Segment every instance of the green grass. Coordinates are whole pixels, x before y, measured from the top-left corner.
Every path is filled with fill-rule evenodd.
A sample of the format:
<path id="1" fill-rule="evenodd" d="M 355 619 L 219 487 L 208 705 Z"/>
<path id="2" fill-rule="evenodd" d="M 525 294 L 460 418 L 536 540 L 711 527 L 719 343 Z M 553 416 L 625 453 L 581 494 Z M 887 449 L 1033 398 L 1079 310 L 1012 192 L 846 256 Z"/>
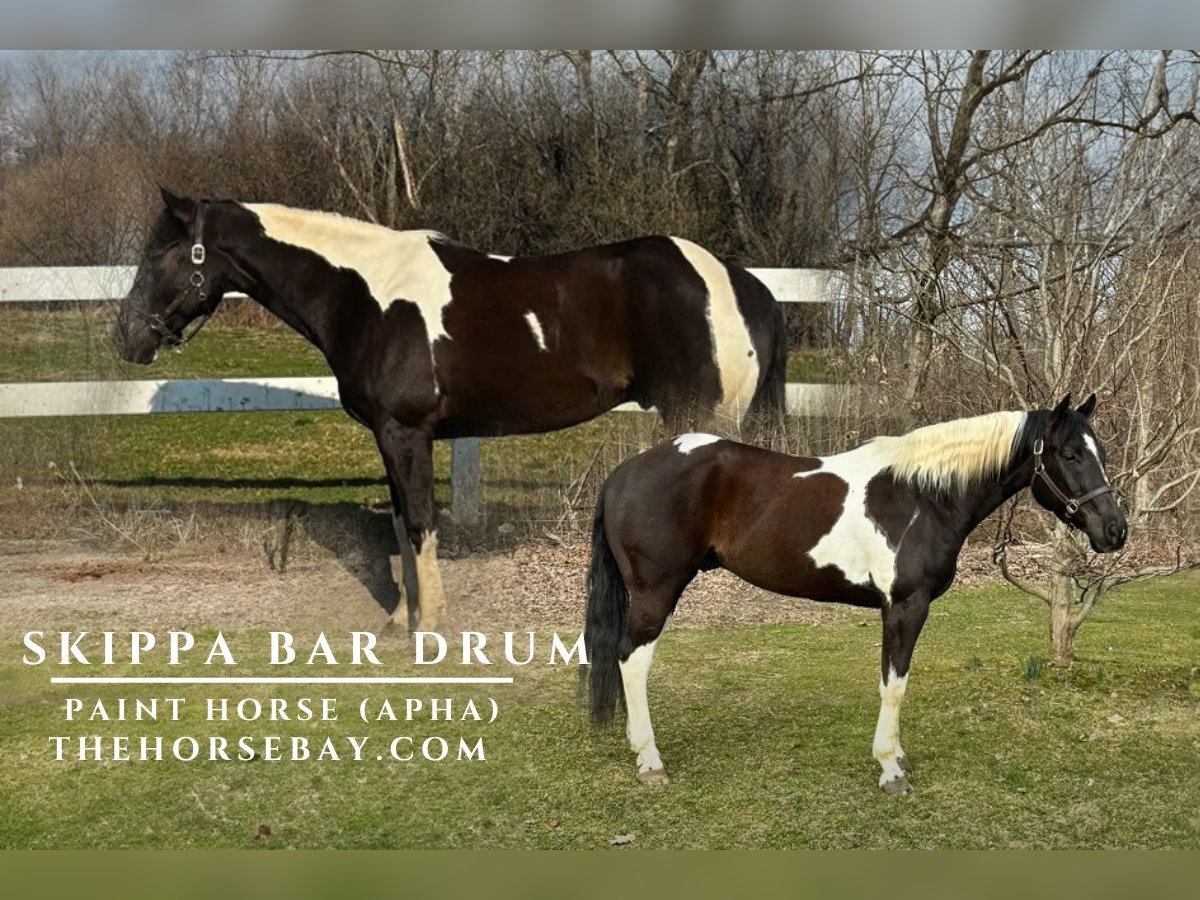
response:
<path id="1" fill-rule="evenodd" d="M 164 352 L 150 369 L 117 360 L 107 333 L 111 314 L 95 307 L 54 310 L 0 310 L 0 382 L 110 379 L 219 378 L 251 375 L 284 377 L 328 374 L 327 366 L 317 350 L 279 322 L 249 325 L 231 324 L 231 315 L 219 315 L 206 327 L 202 338 L 190 343 L 184 352 Z M 837 380 L 832 355 L 825 350 L 793 349 L 788 356 L 787 380 L 794 382 L 828 383 Z"/>
<path id="2" fill-rule="evenodd" d="M 798 383 L 836 383 L 839 379 L 835 367 L 835 359 L 829 351 L 821 350 L 800 350 L 794 349 L 789 352 L 786 381 Z"/>
<path id="3" fill-rule="evenodd" d="M 180 352 L 164 351 L 151 368 L 121 362 L 115 355 L 108 333 L 109 316 L 94 307 L 49 312 L 37 310 L 0 310 L 0 382 L 88 380 L 218 378 L 253 375 L 282 377 L 328 374 L 328 368 L 320 352 L 280 323 L 253 326 L 232 324 L 219 316 L 207 326 L 202 336 Z"/>
<path id="4" fill-rule="evenodd" d="M 57 487 L 72 463 L 99 497 L 113 502 L 145 505 L 209 502 L 257 504 L 283 498 L 321 504 L 346 502 L 373 505 L 389 501 L 382 465 L 371 434 L 339 411 L 286 413 L 182 414 L 96 418 L 0 420 L 0 504 L 12 497 L 12 487 L 18 477 L 26 489 Z M 595 482 L 620 459 L 620 447 L 654 440 L 657 419 L 613 413 L 571 429 L 548 435 L 508 437 L 486 441 L 483 456 L 483 502 L 500 507 L 556 507 L 578 478 L 586 476 Z M 439 503 L 449 503 L 450 443 L 435 444 L 436 497 Z M 582 492 L 590 502 L 595 490 Z"/>
<path id="5" fill-rule="evenodd" d="M 0 497 L 15 484 L 57 486 L 72 463 L 101 498 L 118 503 L 159 505 L 183 502 L 257 503 L 286 499 L 317 503 L 383 504 L 389 497 L 372 436 L 339 411 L 25 419 L 0 420 Z M 53 311 L 3 310 L 0 314 L 0 381 L 94 380 L 324 375 L 328 367 L 314 348 L 281 324 L 239 325 L 236 317 L 221 315 L 182 353 L 165 352 L 152 368 L 135 366 L 116 360 L 108 336 L 107 313 L 94 307 Z M 657 437 L 654 418 L 615 414 L 551 435 L 489 440 L 483 455 L 484 503 L 509 519 L 517 508 L 551 516 L 580 477 L 598 478 L 598 470 L 621 459 L 619 447 L 649 446 Z M 790 380 L 827 381 L 833 377 L 828 353 L 796 350 L 789 357 Z M 449 503 L 449 445 L 438 445 L 435 462 L 439 504 Z M 617 443 L 616 456 L 602 449 Z"/>
<path id="6" fill-rule="evenodd" d="M 861 628 L 856 614 L 826 624 L 670 631 L 660 645 L 650 685 L 658 742 L 674 782 L 664 790 L 639 787 L 621 729 L 592 730 L 576 702 L 574 672 L 542 665 L 515 671 L 515 685 L 473 690 L 473 697 L 495 696 L 502 710 L 495 724 L 362 723 L 352 714 L 355 700 L 385 693 L 377 688 L 251 688 L 258 697 L 339 696 L 346 718 L 332 725 L 208 725 L 189 714 L 182 723 L 64 725 L 62 699 L 81 691 L 47 684 L 51 671 L 21 666 L 15 639 L 0 663 L 0 845 L 7 847 L 432 847 L 606 847 L 616 834 L 634 834 L 634 847 L 791 847 L 1200 846 L 1200 783 L 1195 770 L 1200 737 L 1194 669 L 1200 654 L 1200 580 L 1180 577 L 1121 590 L 1082 628 L 1077 666 L 1068 671 L 1048 667 L 1038 682 L 1023 678 L 1024 661 L 1046 646 L 1044 608 L 1008 589 L 956 590 L 935 605 L 917 653 L 904 711 L 903 742 L 915 765 L 913 796 L 893 799 L 879 793 L 870 747 L 877 707 L 877 627 Z M 480 763 L 357 763 L 57 763 L 49 757 L 49 734 L 321 734 L 369 736 L 375 743 L 397 734 L 485 737 L 488 761 Z M 261 631 L 229 635 L 235 649 L 263 643 Z M 466 696 L 465 689 L 430 694 L 393 687 L 388 696 Z M 171 691 L 193 699 L 223 694 L 212 688 Z M 102 687 L 84 694 L 113 700 L 119 692 Z M 166 672 L 162 665 L 145 665 L 137 674 Z M 260 824 L 270 827 L 271 837 L 253 837 Z M 262 670 L 249 660 L 240 673 Z"/>
<path id="7" fill-rule="evenodd" d="M 0 505 L 18 480 L 26 487 L 58 486 L 72 463 L 103 500 L 140 505 L 191 502 L 252 503 L 283 499 L 320 503 L 381 504 L 389 500 L 381 463 L 371 435 L 339 411 L 18 419 L 0 419 Z M 94 309 L 69 309 L 56 312 L 0 310 L 0 382 L 18 381 L 328 375 L 325 362 L 313 347 L 278 323 L 243 327 L 218 318 L 182 353 L 165 352 L 152 368 L 123 364 L 113 355 L 103 314 Z M 616 414 L 555 434 L 490 440 L 484 455 L 484 502 L 510 518 L 512 508 L 561 508 L 561 492 L 590 469 L 595 476 L 602 447 L 617 441 L 648 446 L 657 424 L 654 418 Z M 439 503 L 449 503 L 450 445 L 439 444 L 435 460 Z"/>

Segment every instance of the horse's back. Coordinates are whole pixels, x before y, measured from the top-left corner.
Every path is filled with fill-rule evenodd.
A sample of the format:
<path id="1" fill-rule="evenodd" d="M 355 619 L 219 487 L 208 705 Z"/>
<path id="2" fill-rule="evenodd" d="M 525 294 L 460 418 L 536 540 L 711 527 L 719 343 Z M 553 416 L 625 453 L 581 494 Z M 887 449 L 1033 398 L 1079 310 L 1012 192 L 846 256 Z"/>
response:
<path id="1" fill-rule="evenodd" d="M 509 423 L 496 431 L 537 431 L 577 424 L 627 400 L 658 409 L 673 429 L 695 413 L 724 412 L 739 421 L 754 397 L 761 379 L 760 360 L 774 352 L 773 298 L 754 278 L 688 241 L 654 235 L 552 255 L 499 258 L 450 242 L 434 242 L 434 250 L 450 276 L 451 302 L 442 310 L 442 324 L 448 336 L 434 347 L 438 375 L 453 408 L 447 414 L 464 422 L 463 429 L 494 433 L 485 427 L 488 418 Z"/>
<path id="2" fill-rule="evenodd" d="M 738 422 L 749 409 L 768 370 L 785 355 L 782 314 L 771 292 L 747 270 L 725 261 L 688 239 L 660 235 L 642 237 L 546 256 L 517 257 L 510 261 L 515 273 L 536 273 L 552 277 L 560 296 L 571 299 L 561 304 L 576 316 L 578 324 L 596 333 L 596 316 L 602 317 L 611 334 L 621 332 L 628 348 L 632 398 L 644 406 L 694 406 L 719 411 Z"/>
<path id="3" fill-rule="evenodd" d="M 861 517 L 861 500 L 851 496 L 851 486 L 840 473 L 825 470 L 828 460 L 793 456 L 706 435 L 683 435 L 624 462 L 605 485 L 605 507 L 611 543 L 624 542 L 631 558 L 680 559 L 679 565 L 699 565 L 702 560 L 719 565 L 760 587 L 784 594 L 877 607 L 883 598 L 876 587 L 883 579 L 869 577 L 883 562 L 871 558 L 869 545 L 851 546 L 839 536 Z"/>

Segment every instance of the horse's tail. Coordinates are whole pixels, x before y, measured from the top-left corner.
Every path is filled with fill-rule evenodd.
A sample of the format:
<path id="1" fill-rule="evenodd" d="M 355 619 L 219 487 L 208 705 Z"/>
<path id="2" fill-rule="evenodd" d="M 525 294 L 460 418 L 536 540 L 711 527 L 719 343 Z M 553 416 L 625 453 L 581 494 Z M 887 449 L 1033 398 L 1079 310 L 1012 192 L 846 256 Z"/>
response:
<path id="1" fill-rule="evenodd" d="M 758 385 L 747 411 L 747 417 L 753 428 L 760 429 L 764 432 L 763 436 L 769 443 L 779 439 L 785 423 L 786 403 L 786 386 L 788 355 L 787 332 L 781 305 L 771 296 L 770 327 L 766 335 L 765 346 L 760 356 L 766 359 L 766 364 L 760 376 Z M 769 293 L 764 286 L 763 292 Z"/>
<path id="2" fill-rule="evenodd" d="M 597 501 L 593 527 L 592 556 L 588 578 L 588 597 L 584 639 L 587 654 L 590 709 L 592 720 L 597 724 L 607 723 L 612 718 L 617 700 L 623 695 L 623 685 L 619 669 L 620 652 L 625 648 L 627 656 L 629 642 L 627 626 L 628 592 L 605 533 L 605 500 L 608 487 L 606 483 Z"/>

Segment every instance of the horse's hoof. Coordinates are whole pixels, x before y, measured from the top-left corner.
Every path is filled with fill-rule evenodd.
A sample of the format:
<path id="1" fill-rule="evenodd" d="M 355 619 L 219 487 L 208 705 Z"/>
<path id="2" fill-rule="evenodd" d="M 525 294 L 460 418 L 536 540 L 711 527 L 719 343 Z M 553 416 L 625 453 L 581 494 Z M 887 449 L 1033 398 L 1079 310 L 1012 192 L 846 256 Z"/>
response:
<path id="1" fill-rule="evenodd" d="M 659 768 L 642 771 L 638 773 L 638 781 L 644 785 L 657 786 L 669 785 L 670 781 L 665 769 Z"/>
<path id="2" fill-rule="evenodd" d="M 376 635 L 381 639 L 387 641 L 406 640 L 409 634 L 407 629 L 391 618 L 380 629 Z"/>
<path id="3" fill-rule="evenodd" d="M 913 772 L 913 766 L 910 760 L 907 756 L 901 756 L 897 758 L 897 764 L 902 771 L 907 774 Z"/>
<path id="4" fill-rule="evenodd" d="M 880 785 L 881 789 L 887 794 L 891 796 L 903 796 L 912 793 L 912 786 L 906 777 L 902 775 Z"/>

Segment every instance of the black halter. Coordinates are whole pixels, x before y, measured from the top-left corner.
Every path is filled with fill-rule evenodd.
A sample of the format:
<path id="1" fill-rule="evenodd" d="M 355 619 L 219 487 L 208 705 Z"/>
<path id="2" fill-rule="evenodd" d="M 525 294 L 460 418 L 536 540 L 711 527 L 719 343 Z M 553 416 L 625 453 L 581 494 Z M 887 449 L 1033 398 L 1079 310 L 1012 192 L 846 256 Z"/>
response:
<path id="1" fill-rule="evenodd" d="M 202 268 L 207 258 L 207 252 L 203 240 L 203 221 L 200 214 L 200 204 L 197 203 L 193 231 L 195 238 L 190 250 L 190 260 L 194 267 L 189 277 L 189 288 L 179 293 L 176 298 L 161 312 L 147 318 L 149 327 L 156 332 L 171 346 L 177 349 L 181 348 L 198 334 L 212 314 L 207 308 L 188 325 L 195 324 L 189 333 L 182 331 L 177 335 L 166 325 L 166 319 L 178 310 L 183 303 L 194 293 L 199 296 L 202 306 L 207 303 L 208 293 L 205 288 L 205 276 Z"/>
<path id="2" fill-rule="evenodd" d="M 1034 482 L 1040 478 L 1053 495 L 1064 504 L 1066 517 L 1074 517 L 1082 505 L 1105 494 L 1112 493 L 1112 486 L 1105 484 L 1077 498 L 1071 498 L 1056 485 L 1047 473 L 1042 457 L 1044 449 L 1043 440 L 1039 438 L 1034 442 L 1033 453 L 1034 470 L 1033 477 Z"/>

